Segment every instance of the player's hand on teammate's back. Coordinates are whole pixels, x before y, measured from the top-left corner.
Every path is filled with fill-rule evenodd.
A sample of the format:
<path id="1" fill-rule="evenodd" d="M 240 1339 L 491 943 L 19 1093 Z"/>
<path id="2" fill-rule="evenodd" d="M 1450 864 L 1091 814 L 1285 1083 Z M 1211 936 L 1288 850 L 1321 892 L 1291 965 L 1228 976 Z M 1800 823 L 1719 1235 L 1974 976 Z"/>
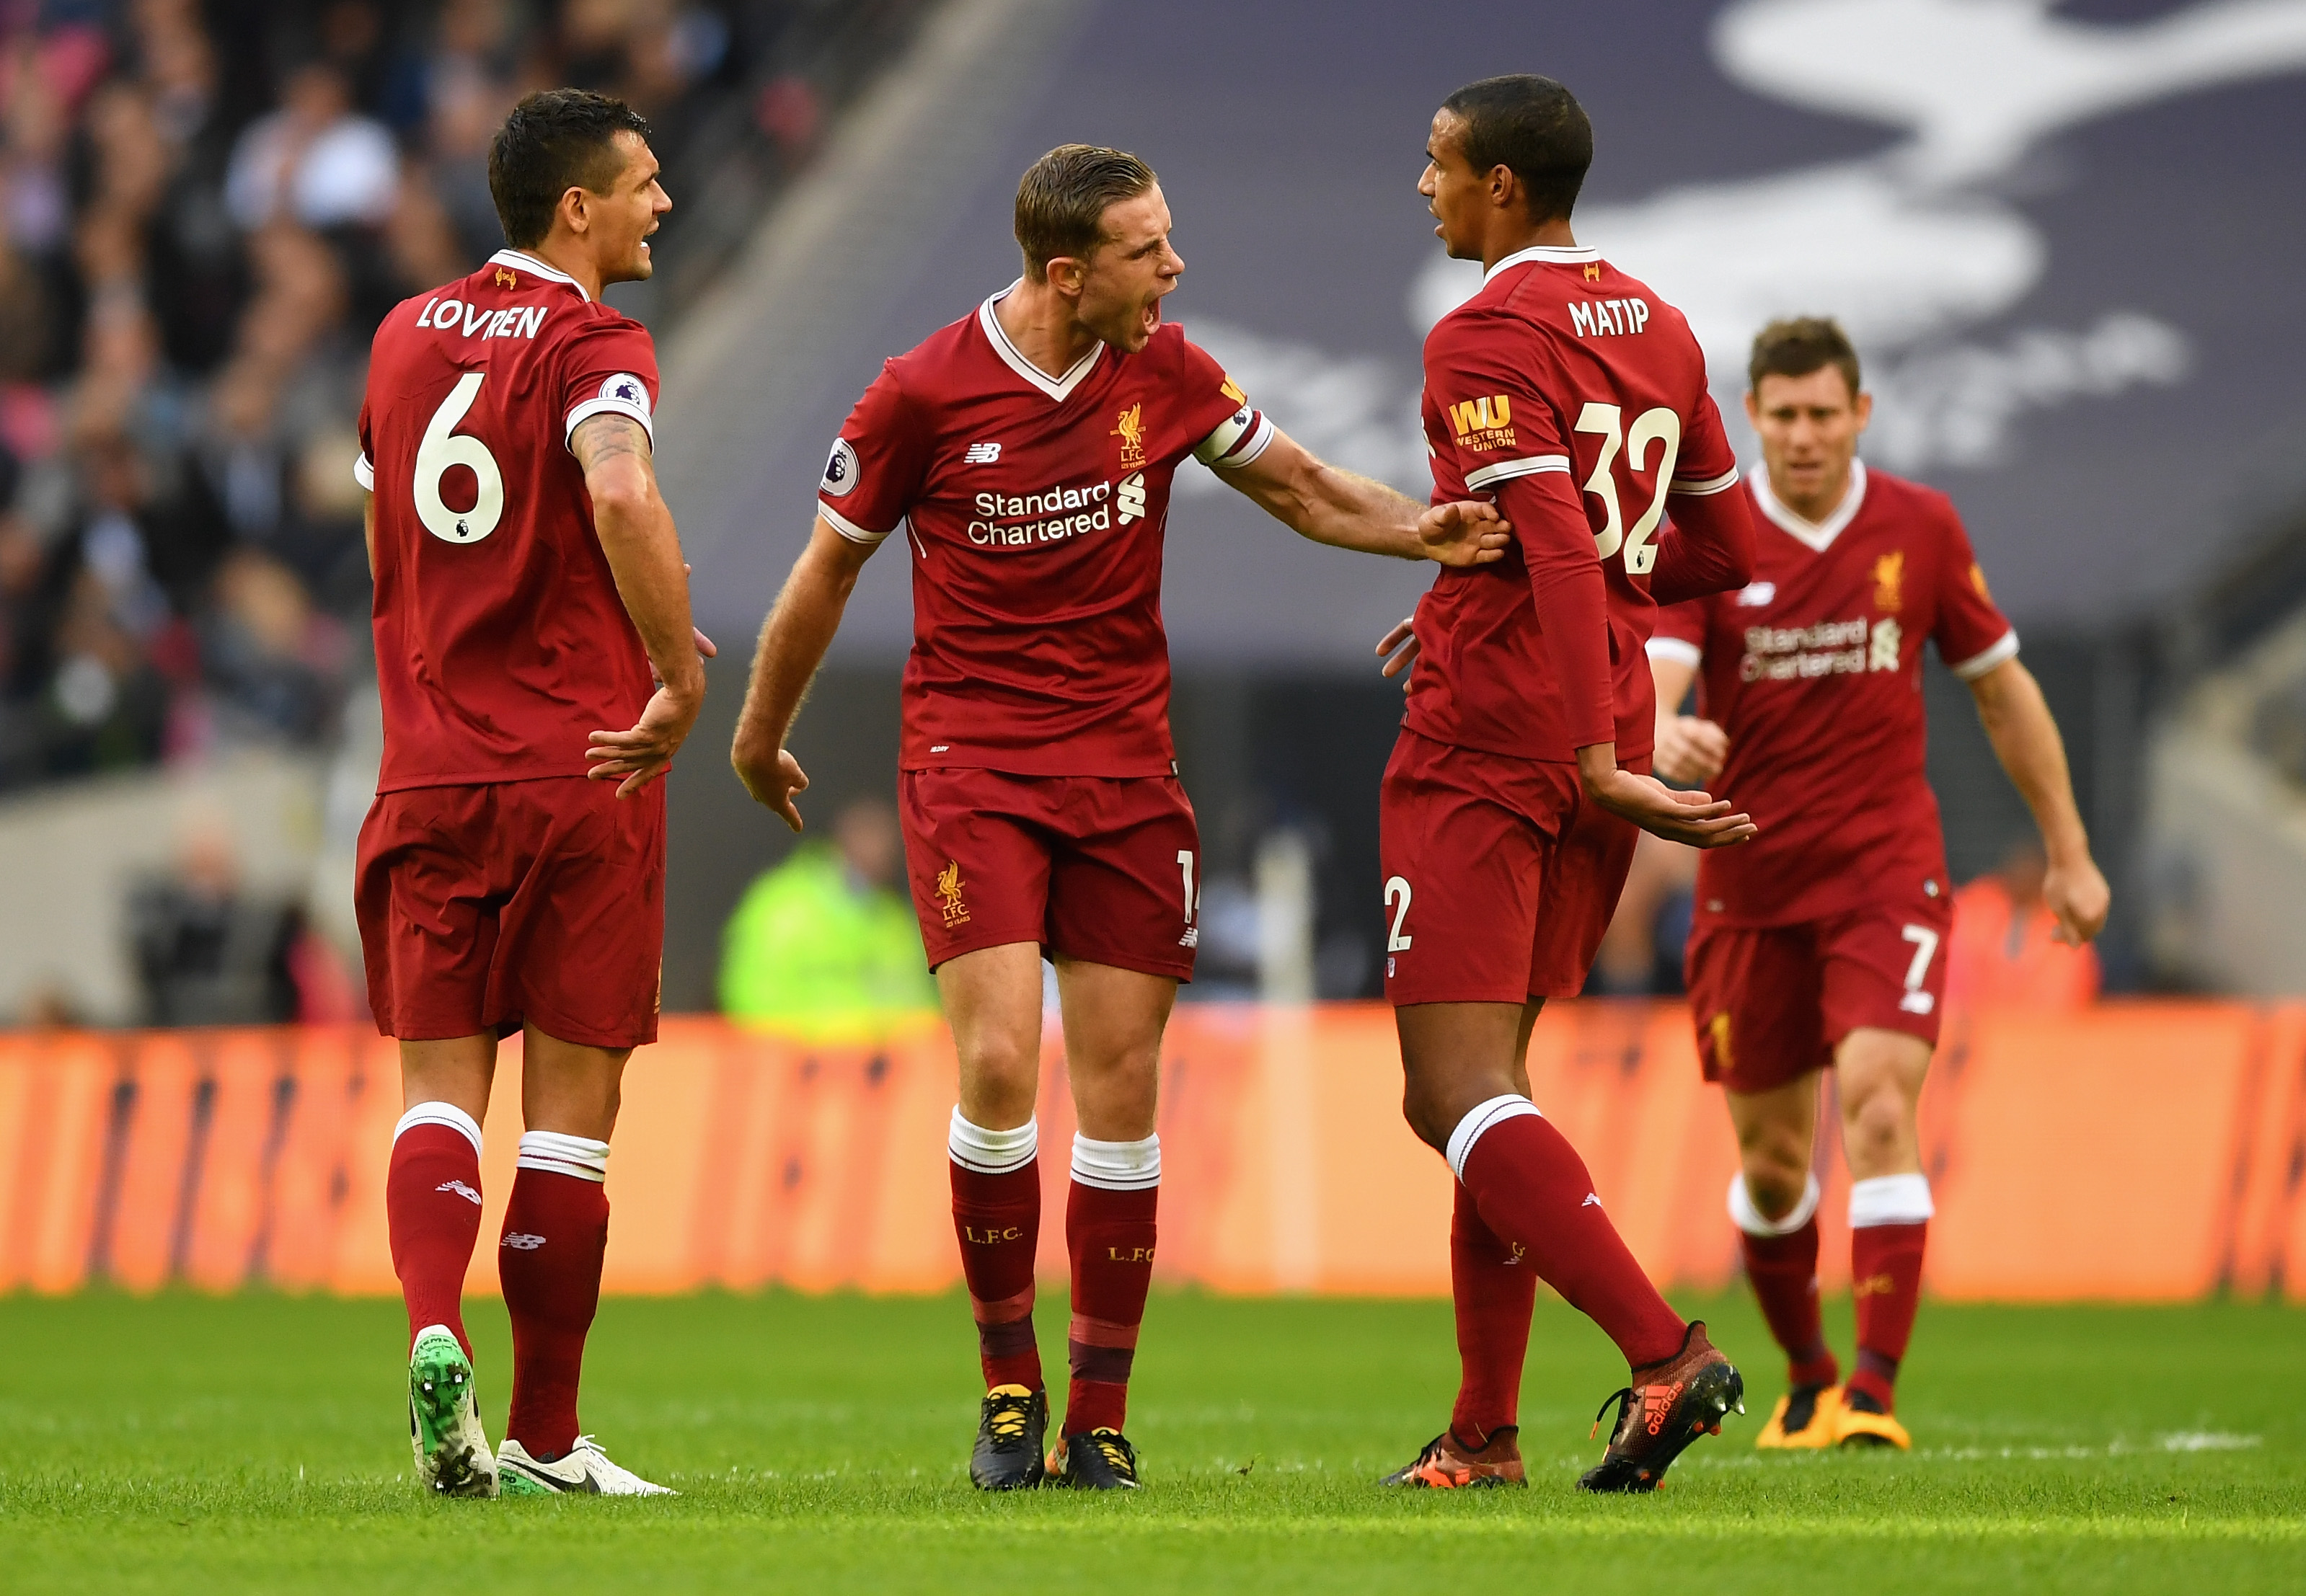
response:
<path id="1" fill-rule="evenodd" d="M 1597 744 L 1577 749 L 1580 776 L 1587 794 L 1604 809 L 1665 839 L 1704 849 L 1730 846 L 1751 840 L 1758 832 L 1749 815 L 1734 812 L 1729 800 L 1715 800 L 1707 792 L 1676 790 L 1653 777 L 1619 768 L 1612 744 Z"/>
<path id="2" fill-rule="evenodd" d="M 802 831 L 805 824 L 794 800 L 798 794 L 808 789 L 809 780 L 790 751 L 781 747 L 776 750 L 773 760 L 763 761 L 739 749 L 732 749 L 731 764 L 753 799 L 777 813 L 796 833 Z"/>
<path id="3" fill-rule="evenodd" d="M 1464 500 L 1431 506 L 1421 515 L 1416 528 L 1429 558 L 1447 566 L 1462 567 L 1491 562 L 1501 559 L 1509 538 L 1510 524 L 1502 517 L 1493 505 L 1479 500 Z"/>
<path id="4" fill-rule="evenodd" d="M 660 685 L 630 730 L 621 732 L 595 730 L 588 736 L 588 779 L 619 781 L 618 798 L 628 798 L 668 769 L 677 751 L 692 729 L 702 707 L 702 697 L 678 696 Z"/>
<path id="5" fill-rule="evenodd" d="M 1383 661 L 1380 668 L 1381 675 L 1389 678 L 1407 672 L 1421 651 L 1413 617 L 1405 619 L 1389 630 L 1378 644 L 1375 651 Z"/>
<path id="6" fill-rule="evenodd" d="M 2094 939 L 2103 928 L 2110 909 L 2110 889 L 2099 868 L 2086 856 L 2075 863 L 2049 865 L 2043 880 L 2043 900 L 2058 920 L 2053 939 L 2077 947 Z"/>
<path id="7" fill-rule="evenodd" d="M 1662 718 L 1658 724 L 1653 759 L 1653 772 L 1662 781 L 1687 787 L 1701 786 L 1715 778 L 1722 769 L 1728 752 L 1728 736 L 1721 726 L 1698 717 L 1676 715 Z"/>

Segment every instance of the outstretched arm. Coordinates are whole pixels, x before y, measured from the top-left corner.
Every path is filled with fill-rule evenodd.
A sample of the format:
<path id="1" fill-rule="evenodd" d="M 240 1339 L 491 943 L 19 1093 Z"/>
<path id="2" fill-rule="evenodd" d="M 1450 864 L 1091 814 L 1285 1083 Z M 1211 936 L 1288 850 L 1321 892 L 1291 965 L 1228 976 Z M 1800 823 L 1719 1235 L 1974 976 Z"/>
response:
<path id="1" fill-rule="evenodd" d="M 2076 945 L 2093 939 L 2103 927 L 2110 908 L 2110 891 L 2094 859 L 2072 792 L 2069 767 L 2059 730 L 2034 678 L 2014 657 L 1969 681 L 1982 722 L 1999 760 L 2031 810 L 2042 837 L 2048 866 L 2043 888 L 2045 900 L 2058 920 L 2057 940 Z"/>
<path id="2" fill-rule="evenodd" d="M 783 745 L 810 683 L 835 633 L 859 572 L 877 544 L 852 541 L 819 515 L 809 543 L 798 560 L 763 627 L 730 753 L 731 764 L 754 799 L 779 814 L 794 832 L 804 824 L 794 799 L 808 784 L 807 778 Z"/>
<path id="3" fill-rule="evenodd" d="M 1325 463 L 1277 429 L 1269 444 L 1252 460 L 1240 466 L 1216 468 L 1218 477 L 1304 537 L 1330 545 L 1407 559 L 1431 559 L 1456 566 L 1486 563 L 1501 559 L 1509 529 L 1491 506 L 1476 500 L 1424 507 L 1383 483 Z"/>
<path id="4" fill-rule="evenodd" d="M 705 685 L 697 635 L 691 622 L 687 576 L 674 522 L 657 489 L 648 433 L 636 420 L 613 413 L 592 416 L 578 426 L 569 444 L 585 473 L 595 528 L 622 601 L 642 640 L 659 685 L 635 726 L 626 731 L 595 730 L 589 737 L 590 778 L 619 781 L 618 797 L 630 796 L 668 768 L 700 711 Z"/>

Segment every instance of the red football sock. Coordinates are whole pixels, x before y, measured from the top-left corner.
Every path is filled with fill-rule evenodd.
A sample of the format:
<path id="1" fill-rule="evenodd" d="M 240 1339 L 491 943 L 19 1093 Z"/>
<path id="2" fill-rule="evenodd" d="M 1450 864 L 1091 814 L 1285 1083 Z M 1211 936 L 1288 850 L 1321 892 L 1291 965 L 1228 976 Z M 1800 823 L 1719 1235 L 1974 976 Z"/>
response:
<path id="1" fill-rule="evenodd" d="M 579 1431 L 577 1403 L 585 1343 L 597 1310 L 610 1212 L 603 1182 L 608 1144 L 585 1139 L 531 1131 L 522 1138 L 522 1154 L 505 1220 L 499 1267 L 514 1345 L 514 1384 L 506 1434 L 540 1460 L 554 1460 L 569 1451 Z"/>
<path id="2" fill-rule="evenodd" d="M 479 1131 L 467 1114 L 445 1103 L 427 1103 L 411 1109 L 396 1131 L 388 1165 L 386 1203 L 391 1255 L 406 1308 L 411 1348 L 418 1331 L 436 1323 L 448 1327 L 470 1357 L 471 1348 L 461 1318 L 461 1293 L 482 1221 Z"/>
<path id="3" fill-rule="evenodd" d="M 987 1130 L 968 1121 L 956 1105 L 950 1119 L 948 1148 L 955 1231 L 978 1336 L 981 1367 L 987 1389 L 1011 1384 L 1038 1391 L 1045 1386 L 1031 1317 L 1041 1201 L 1036 1120 L 1009 1130 Z"/>
<path id="4" fill-rule="evenodd" d="M 1460 1182 L 1456 1190 L 1451 1236 L 1451 1276 L 1457 1344 L 1461 1361 L 1461 1384 L 1449 1423 L 1453 1435 L 1470 1450 L 1482 1451 L 1497 1431 L 1517 1425 L 1517 1407 L 1538 1277 L 1519 1248 L 1500 1241 L 1482 1220 L 1469 1190 Z"/>
<path id="5" fill-rule="evenodd" d="M 1068 1344 L 1071 1379 L 1061 1433 L 1069 1436 L 1100 1429 L 1122 1430 L 1125 1422 L 1127 1387 L 1149 1290 L 1156 1244 L 1159 1168 L 1157 1136 L 1130 1142 L 1100 1142 L 1076 1136 L 1067 1213 L 1067 1240 L 1072 1268 L 1072 1319 Z"/>
<path id="6" fill-rule="evenodd" d="M 1740 1243 L 1746 1271 L 1773 1336 L 1789 1356 L 1789 1383 L 1797 1386 L 1832 1386 L 1839 1380 L 1839 1365 L 1823 1335 L 1816 1268 L 1820 1235 L 1814 1213 L 1800 1228 L 1784 1235 L 1764 1236 L 1740 1230 Z"/>
<path id="7" fill-rule="evenodd" d="M 979 1342 L 981 1367 L 986 1388 L 1012 1384 L 1040 1390 L 1045 1383 L 1033 1327 L 1034 1272 L 1041 1202 L 1038 1159 L 1029 1159 L 1021 1167 L 998 1174 L 981 1174 L 950 1163 L 954 1225 Z"/>
<path id="8" fill-rule="evenodd" d="M 1569 1142 L 1522 1097 L 1491 1099 L 1471 1111 L 1450 1139 L 1451 1158 L 1490 1230 L 1506 1241 L 1520 1243 L 1538 1275 L 1606 1332 L 1636 1370 L 1675 1357 L 1684 1344 L 1687 1326 L 1664 1302 L 1619 1237 L 1595 1194 L 1587 1167 Z"/>
<path id="9" fill-rule="evenodd" d="M 1894 1412 L 1894 1381 L 1910 1337 L 1917 1306 L 1927 1228 L 1926 1221 L 1866 1225 L 1852 1229 L 1852 1287 L 1855 1299 L 1858 1357 L 1847 1389 L 1871 1397 L 1884 1413 Z"/>

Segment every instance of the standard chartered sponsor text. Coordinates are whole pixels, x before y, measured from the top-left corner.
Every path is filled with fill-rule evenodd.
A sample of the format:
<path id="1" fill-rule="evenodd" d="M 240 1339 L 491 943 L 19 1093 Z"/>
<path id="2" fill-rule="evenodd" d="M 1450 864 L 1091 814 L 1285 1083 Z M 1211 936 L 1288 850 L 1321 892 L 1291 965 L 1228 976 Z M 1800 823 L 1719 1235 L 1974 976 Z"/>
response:
<path id="1" fill-rule="evenodd" d="M 1062 541 L 1111 526 L 1113 484 L 1108 479 L 1086 487 L 1055 486 L 1022 496 L 982 491 L 974 497 L 978 517 L 966 524 L 969 541 L 980 546 L 1021 546 Z"/>
<path id="2" fill-rule="evenodd" d="M 1879 624 L 1888 648 L 1868 651 L 1869 620 L 1863 619 L 1818 623 L 1806 627 L 1749 627 L 1745 631 L 1746 650 L 1740 663 L 1740 678 L 1747 682 L 1796 679 L 1898 668 L 1900 641 L 1896 621 L 1885 619 Z"/>

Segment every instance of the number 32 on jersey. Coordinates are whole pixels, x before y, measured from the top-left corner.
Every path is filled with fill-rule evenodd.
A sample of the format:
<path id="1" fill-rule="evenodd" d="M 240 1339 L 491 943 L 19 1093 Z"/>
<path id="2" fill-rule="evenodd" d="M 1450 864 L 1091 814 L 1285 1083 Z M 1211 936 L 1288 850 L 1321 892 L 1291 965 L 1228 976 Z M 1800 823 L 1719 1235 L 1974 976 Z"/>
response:
<path id="1" fill-rule="evenodd" d="M 1660 405 L 1636 415 L 1629 429 L 1625 426 L 1621 405 L 1588 401 L 1575 424 L 1575 431 L 1599 435 L 1601 440 L 1594 469 L 1584 484 L 1584 490 L 1601 500 L 1605 525 L 1595 535 L 1598 557 L 1605 560 L 1621 552 L 1629 575 L 1649 575 L 1658 553 L 1651 539 L 1661 518 L 1681 440 L 1681 422 L 1676 411 Z M 1652 469 L 1646 459 L 1653 445 L 1662 446 L 1654 467 L 1654 486 L 1649 504 L 1628 530 L 1625 524 L 1613 469 L 1622 449 L 1628 470 L 1636 474 Z"/>

